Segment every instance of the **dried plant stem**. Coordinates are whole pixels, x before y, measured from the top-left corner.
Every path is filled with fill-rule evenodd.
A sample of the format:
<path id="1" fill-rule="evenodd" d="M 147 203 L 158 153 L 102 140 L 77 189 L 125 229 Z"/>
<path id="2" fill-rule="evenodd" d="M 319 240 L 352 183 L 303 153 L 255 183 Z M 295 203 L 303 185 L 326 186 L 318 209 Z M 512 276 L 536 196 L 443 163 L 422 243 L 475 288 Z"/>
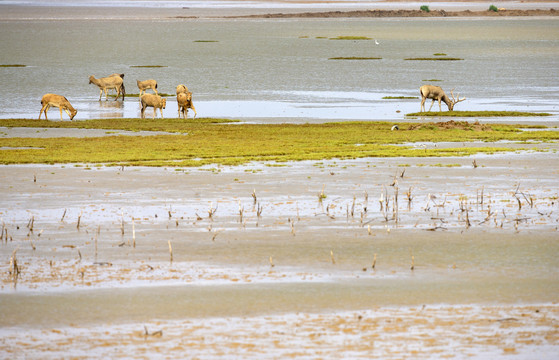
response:
<path id="1" fill-rule="evenodd" d="M 81 217 L 83 213 L 83 211 L 80 211 L 80 214 L 78 216 L 77 224 L 77 228 L 79 231 L 81 221 Z"/>
<path id="2" fill-rule="evenodd" d="M 410 251 L 411 255 L 411 265 L 410 270 L 413 271 L 415 267 L 414 261 L 415 259 L 414 260 L 414 256 Z"/>
<path id="3" fill-rule="evenodd" d="M 270 267 L 272 267 L 272 269 L 275 265 L 273 261 L 273 259 L 271 255 L 269 258 Z"/>
<path id="4" fill-rule="evenodd" d="M 67 209 L 64 209 L 64 211 L 60 221 L 63 222 L 67 211 Z"/>
<path id="5" fill-rule="evenodd" d="M 332 264 L 334 264 L 335 266 L 336 263 L 333 251 L 332 249 L 331 252 L 330 252 Z"/>
<path id="6" fill-rule="evenodd" d="M 375 253 L 374 256 L 372 264 L 372 269 L 375 270 L 377 257 L 377 253 Z"/>
<path id="7" fill-rule="evenodd" d="M 172 265 L 173 259 L 173 252 L 171 242 L 172 241 L 168 240 L 169 251 L 170 257 L 170 262 Z"/>

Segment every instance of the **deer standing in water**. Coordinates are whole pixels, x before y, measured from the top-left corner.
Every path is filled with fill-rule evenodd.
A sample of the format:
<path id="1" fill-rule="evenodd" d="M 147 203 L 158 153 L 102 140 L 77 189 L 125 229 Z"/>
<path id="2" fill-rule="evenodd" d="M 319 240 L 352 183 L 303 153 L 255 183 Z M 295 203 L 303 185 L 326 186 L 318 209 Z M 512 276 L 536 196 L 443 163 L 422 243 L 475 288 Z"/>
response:
<path id="1" fill-rule="evenodd" d="M 71 120 L 74 118 L 78 111 L 74 109 L 70 103 L 64 96 L 49 93 L 42 96 L 41 103 L 42 107 L 39 116 L 39 121 L 43 112 L 44 112 L 46 121 L 48 120 L 47 116 L 47 112 L 50 107 L 54 106 L 60 109 L 61 122 L 62 120 L 62 112 L 63 110 L 67 113 Z"/>
<path id="2" fill-rule="evenodd" d="M 421 101 L 420 112 L 425 112 L 425 103 L 426 99 L 432 99 L 432 103 L 429 110 L 430 111 L 436 99 L 439 104 L 439 111 L 442 111 L 441 104 L 442 100 L 447 106 L 449 111 L 452 111 L 455 104 L 462 101 L 466 100 L 466 98 L 459 99 L 461 98 L 456 99 L 453 94 L 454 88 L 451 92 L 452 100 L 445 94 L 441 87 L 437 86 L 429 85 L 424 85 L 420 87 L 420 92 L 422 99 Z"/>
<path id="3" fill-rule="evenodd" d="M 89 78 L 89 84 L 94 84 L 99 87 L 100 91 L 100 96 L 99 100 L 100 102 L 103 92 L 105 93 L 106 101 L 108 96 L 108 90 L 113 89 L 117 91 L 117 95 L 115 99 L 115 102 L 122 93 L 122 100 L 124 100 L 125 90 L 123 82 L 123 78 L 124 74 L 113 74 L 109 76 L 97 79 L 92 74 Z"/>

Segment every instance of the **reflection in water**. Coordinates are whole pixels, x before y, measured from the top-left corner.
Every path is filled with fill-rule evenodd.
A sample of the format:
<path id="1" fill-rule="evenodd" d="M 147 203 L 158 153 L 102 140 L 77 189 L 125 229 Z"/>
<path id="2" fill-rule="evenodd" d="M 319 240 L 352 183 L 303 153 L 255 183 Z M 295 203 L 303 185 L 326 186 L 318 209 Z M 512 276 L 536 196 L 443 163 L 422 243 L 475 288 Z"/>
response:
<path id="1" fill-rule="evenodd" d="M 99 101 L 99 105 L 102 111 L 100 115 L 101 118 L 124 118 L 124 103 L 120 101 L 110 101 Z"/>

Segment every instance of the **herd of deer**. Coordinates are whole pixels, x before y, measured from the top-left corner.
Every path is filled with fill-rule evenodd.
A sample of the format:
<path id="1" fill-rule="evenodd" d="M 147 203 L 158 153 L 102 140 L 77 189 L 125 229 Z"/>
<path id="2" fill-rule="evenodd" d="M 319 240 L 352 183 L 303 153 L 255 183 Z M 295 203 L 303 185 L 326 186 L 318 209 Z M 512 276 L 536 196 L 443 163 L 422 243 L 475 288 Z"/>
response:
<path id="1" fill-rule="evenodd" d="M 137 85 L 140 91 L 139 95 L 141 107 L 141 117 L 145 119 L 145 109 L 148 107 L 154 107 L 154 114 L 153 118 L 155 118 L 157 109 L 160 109 L 162 119 L 164 115 L 162 111 L 166 106 L 166 99 L 158 95 L 156 80 L 149 80 L 141 81 L 137 80 Z M 105 94 L 105 100 L 108 100 L 108 92 L 114 89 L 117 93 L 115 100 L 116 101 L 120 95 L 124 101 L 125 89 L 123 80 L 124 74 L 116 74 L 97 79 L 92 74 L 89 78 L 89 84 L 93 84 L 99 87 L 100 91 L 99 101 L 101 101 L 103 93 Z M 39 116 L 39 121 L 43 112 L 47 120 L 47 111 L 52 107 L 57 107 L 60 111 L 61 120 L 63 120 L 63 110 L 67 113 L 71 121 L 76 116 L 77 111 L 64 96 L 48 93 L 42 97 L 41 102 L 42 107 Z M 192 102 L 192 94 L 185 85 L 181 84 L 176 87 L 176 91 L 178 107 L 178 115 L 180 119 L 182 117 L 187 118 L 188 109 L 194 110 L 194 119 L 197 114 L 194 106 Z M 156 94 L 145 93 L 147 89 L 152 89 Z"/>
<path id="2" fill-rule="evenodd" d="M 153 107 L 154 111 L 153 119 L 156 115 L 158 108 L 161 114 L 161 118 L 163 118 L 163 114 L 162 110 L 166 108 L 166 99 L 158 95 L 157 88 L 157 82 L 154 80 L 149 80 L 141 81 L 137 80 L 137 85 L 140 91 L 139 95 L 141 106 L 141 117 L 145 119 L 145 109 L 148 107 Z M 430 112 L 436 100 L 439 104 L 439 111 L 442 111 L 441 105 L 441 101 L 447 105 L 449 111 L 452 111 L 456 103 L 466 100 L 466 98 L 455 98 L 451 89 L 451 99 L 445 94 L 441 87 L 430 85 L 424 85 L 420 87 L 421 101 L 420 112 L 425 112 L 425 102 L 428 98 L 433 100 L 429 109 Z M 100 91 L 99 102 L 104 92 L 106 101 L 108 98 L 108 91 L 114 89 L 117 93 L 115 102 L 121 94 L 124 101 L 125 89 L 123 79 L 125 74 L 113 74 L 107 77 L 96 79 L 93 75 L 89 77 L 89 84 L 94 84 L 99 87 Z M 41 102 L 42 107 L 39 116 L 39 120 L 43 111 L 47 120 L 47 112 L 50 107 L 59 107 L 61 119 L 63 110 L 67 113 L 72 121 L 77 112 L 70 103 L 64 96 L 48 93 L 43 96 Z M 192 102 L 192 94 L 185 85 L 181 84 L 176 87 L 176 92 L 178 108 L 178 117 L 186 119 L 189 107 L 194 111 L 194 119 L 197 114 Z M 152 89 L 156 94 L 146 93 L 146 89 Z"/>

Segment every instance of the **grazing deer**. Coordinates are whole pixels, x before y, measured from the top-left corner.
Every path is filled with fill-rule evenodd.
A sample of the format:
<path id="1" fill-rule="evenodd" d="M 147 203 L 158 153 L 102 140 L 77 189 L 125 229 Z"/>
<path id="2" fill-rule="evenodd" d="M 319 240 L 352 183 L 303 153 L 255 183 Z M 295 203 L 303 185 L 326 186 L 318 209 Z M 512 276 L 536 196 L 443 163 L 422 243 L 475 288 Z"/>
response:
<path id="1" fill-rule="evenodd" d="M 58 107 L 60 111 L 61 120 L 62 122 L 62 111 L 64 110 L 69 116 L 71 121 L 74 118 L 78 111 L 74 109 L 70 103 L 64 96 L 49 93 L 42 96 L 41 103 L 42 107 L 39 116 L 39 121 L 43 112 L 44 112 L 46 121 L 48 120 L 47 116 L 47 112 L 51 106 Z"/>
<path id="2" fill-rule="evenodd" d="M 145 119 L 145 109 L 148 107 L 154 107 L 154 114 L 153 119 L 155 118 L 157 109 L 159 108 L 161 113 L 161 118 L 163 118 L 163 114 L 162 110 L 166 108 L 166 99 L 158 95 L 150 94 L 145 94 L 140 98 L 141 104 L 141 117 Z"/>
<path id="3" fill-rule="evenodd" d="M 192 93 L 190 92 L 182 92 L 177 94 L 178 112 L 178 116 L 179 118 L 184 117 L 184 119 L 187 119 L 187 116 L 188 108 L 191 108 L 194 112 L 194 118 L 195 118 L 197 114 L 195 108 L 192 103 Z"/>
<path id="4" fill-rule="evenodd" d="M 141 81 L 137 80 L 137 85 L 140 91 L 139 96 L 141 99 L 142 94 L 145 94 L 147 89 L 151 89 L 156 93 L 154 94 L 158 95 L 157 88 L 157 84 L 156 80 L 151 79 L 149 80 Z"/>
<path id="5" fill-rule="evenodd" d="M 123 74 L 114 74 L 110 76 L 97 79 L 92 74 L 89 78 L 89 84 L 94 84 L 99 87 L 100 91 L 100 96 L 99 100 L 100 102 L 103 92 L 105 93 L 106 101 L 108 100 L 108 90 L 113 89 L 117 92 L 117 97 L 116 95 L 115 102 L 122 92 L 122 100 L 124 100 L 125 91 L 123 81 Z"/>
<path id="6" fill-rule="evenodd" d="M 451 92 L 452 100 L 445 94 L 441 87 L 437 86 L 429 85 L 424 85 L 420 87 L 420 92 L 422 99 L 421 101 L 420 112 L 425 112 L 425 102 L 427 98 L 432 99 L 432 103 L 429 111 L 430 111 L 436 99 L 439 104 L 439 111 L 442 111 L 441 104 L 441 99 L 447 106 L 449 111 L 452 111 L 455 104 L 462 101 L 466 100 L 466 98 L 461 98 L 455 99 L 453 92 L 454 88 Z"/>

